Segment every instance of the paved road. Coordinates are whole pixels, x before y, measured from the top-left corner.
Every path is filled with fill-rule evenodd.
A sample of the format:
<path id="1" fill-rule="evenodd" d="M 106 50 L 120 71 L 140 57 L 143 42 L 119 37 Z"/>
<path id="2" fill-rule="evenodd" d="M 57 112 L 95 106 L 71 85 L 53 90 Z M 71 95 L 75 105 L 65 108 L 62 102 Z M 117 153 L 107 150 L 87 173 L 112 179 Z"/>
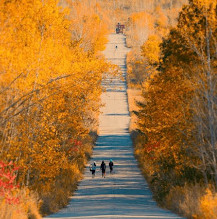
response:
<path id="1" fill-rule="evenodd" d="M 93 180 L 87 166 L 84 177 L 73 197 L 72 196 L 68 206 L 57 213 L 46 218 L 54 218 L 58 219 L 69 218 L 102 218 L 119 218 L 155 218 L 157 219 L 182 218 L 166 210 L 159 208 L 153 200 L 152 195 L 145 180 L 137 166 L 137 163 L 134 157 L 131 139 L 128 130 L 129 122 L 130 118 L 129 115 L 126 91 L 126 82 L 114 77 L 112 81 L 108 80 L 103 83 L 107 90 L 102 96 L 102 101 L 106 104 L 102 109 L 103 114 L 100 117 L 99 136 L 95 147 L 93 153 L 92 161 L 96 161 L 98 169 L 97 168 L 96 176 Z M 123 35 L 111 34 L 109 37 L 109 42 L 105 51 L 105 56 L 113 63 L 119 65 L 124 77 L 126 73 L 126 54 L 128 50 L 125 46 L 125 38 Z M 106 178 L 102 178 L 99 168 L 101 161 L 104 160 L 108 167 L 108 161 L 112 158 L 115 165 L 114 170 L 114 174 L 107 173 Z"/>

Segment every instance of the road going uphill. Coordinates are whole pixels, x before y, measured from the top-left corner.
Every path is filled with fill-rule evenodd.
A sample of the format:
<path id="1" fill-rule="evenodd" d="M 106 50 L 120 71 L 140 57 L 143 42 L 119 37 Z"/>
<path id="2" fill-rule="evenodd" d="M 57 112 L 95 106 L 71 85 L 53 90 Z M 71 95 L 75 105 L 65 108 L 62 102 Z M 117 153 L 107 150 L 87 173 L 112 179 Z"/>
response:
<path id="1" fill-rule="evenodd" d="M 116 78 L 106 79 L 102 85 L 106 88 L 106 92 L 102 94 L 102 101 L 104 104 L 100 118 L 99 125 L 99 136 L 94 149 L 91 162 L 95 161 L 97 165 L 97 169 L 95 178 L 91 177 L 88 164 L 85 171 L 84 178 L 80 183 L 77 190 L 74 195 L 70 200 L 68 206 L 57 213 L 46 217 L 59 219 L 68 218 L 80 218 L 84 219 L 93 218 L 112 218 L 116 218 L 120 219 L 125 218 L 154 218 L 158 219 L 162 218 L 167 219 L 171 218 L 175 219 L 180 217 L 166 210 L 159 208 L 153 200 L 152 195 L 145 180 L 141 174 L 134 157 L 132 143 L 128 129 L 130 118 L 129 114 L 126 90 L 126 81 Z M 125 36 L 121 34 L 111 34 L 109 37 L 109 42 L 104 53 L 107 59 L 113 63 L 119 66 L 125 79 L 126 72 L 126 55 L 128 51 L 125 45 Z M 99 166 L 103 159 L 107 166 L 106 178 L 102 178 Z M 114 163 L 114 173 L 109 175 L 108 163 L 111 158 Z"/>

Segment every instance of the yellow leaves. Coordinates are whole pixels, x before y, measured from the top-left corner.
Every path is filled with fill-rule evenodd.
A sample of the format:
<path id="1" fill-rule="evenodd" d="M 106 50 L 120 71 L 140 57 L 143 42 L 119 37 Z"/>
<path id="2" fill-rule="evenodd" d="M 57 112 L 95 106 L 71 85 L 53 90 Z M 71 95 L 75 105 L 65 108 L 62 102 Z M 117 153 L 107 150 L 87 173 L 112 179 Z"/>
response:
<path id="1" fill-rule="evenodd" d="M 154 32 L 154 19 L 152 15 L 146 12 L 136 12 L 138 13 L 133 13 L 130 17 L 128 23 L 128 30 L 126 30 L 126 34 L 128 37 L 127 41 L 129 46 L 140 46 L 147 40 L 148 36 Z"/>
<path id="2" fill-rule="evenodd" d="M 209 8 L 211 5 L 214 9 L 216 7 L 217 3 L 217 1 L 215 0 L 193 0 L 192 2 L 199 5 L 201 7 L 206 6 L 204 7 Z"/>
<path id="3" fill-rule="evenodd" d="M 72 21 L 71 26 L 73 40 L 75 40 L 82 43 L 80 45 L 84 50 L 94 54 L 98 51 L 104 49 L 104 45 L 107 41 L 106 37 L 105 36 L 108 32 L 106 24 L 104 23 L 96 13 L 93 6 L 89 7 L 85 1 L 81 1 L 81 2 L 76 1 L 72 3 L 71 4 L 71 9 L 70 20 Z"/>
<path id="4" fill-rule="evenodd" d="M 155 8 L 155 15 L 157 18 L 156 23 L 158 26 L 158 28 L 166 28 L 168 24 L 168 19 L 164 12 L 163 12 L 162 8 L 160 8 L 159 6 Z"/>
<path id="5" fill-rule="evenodd" d="M 0 157 L 10 160 L 15 160 L 22 167 L 19 171 L 19 179 L 21 184 L 27 184 L 34 189 L 50 188 L 63 169 L 69 174 L 72 163 L 83 162 L 86 158 L 86 154 L 90 152 L 90 145 L 82 146 L 70 154 L 66 153 L 70 147 L 69 138 L 79 139 L 81 142 L 86 139 L 94 121 L 99 110 L 100 103 L 99 98 L 102 90 L 101 85 L 102 73 L 110 67 L 97 54 L 99 50 L 103 49 L 106 40 L 105 36 L 107 29 L 98 16 L 91 10 L 87 14 L 88 8 L 84 11 L 82 4 L 71 9 L 71 18 L 67 20 L 65 12 L 57 6 L 56 1 L 50 0 L 46 1 L 6 1 L 2 0 L 0 5 L 3 9 L 0 13 L 0 69 L 2 73 L 0 79 L 0 125 L 0 139 L 3 143 Z M 71 35 L 83 31 L 78 41 Z M 77 7 L 79 16 L 74 16 Z M 73 174 L 79 174 L 76 170 Z M 85 50 L 84 45 L 88 45 Z M 45 183 L 44 187 L 41 182 Z"/>
<path id="6" fill-rule="evenodd" d="M 206 105 L 208 104 L 207 95 L 213 88 L 216 73 L 215 66 L 212 60 L 216 59 L 215 51 L 212 49 L 215 43 L 211 40 L 216 34 L 216 16 L 214 10 L 210 7 L 201 6 L 202 1 L 190 1 L 190 5 L 184 7 L 180 15 L 177 27 L 172 29 L 168 37 L 161 45 L 161 51 L 159 47 L 160 39 L 157 37 L 150 37 L 145 43 L 142 49 L 143 56 L 147 59 L 150 64 L 159 63 L 159 53 L 162 52 L 163 57 L 160 63 L 159 72 L 151 75 L 143 84 L 143 90 L 144 104 L 140 104 L 140 111 L 138 114 L 141 132 L 143 137 L 143 142 L 138 139 L 139 143 L 152 146 L 158 139 L 162 147 L 149 151 L 141 150 L 139 155 L 142 162 L 151 166 L 158 174 L 156 178 L 160 181 L 168 177 L 164 183 L 168 185 L 162 190 L 167 192 L 171 189 L 169 184 L 175 179 L 174 185 L 188 181 L 193 182 L 211 183 L 216 185 L 215 171 L 210 171 L 216 169 L 215 162 L 209 162 L 213 159 L 210 155 L 211 148 L 207 149 L 210 136 L 206 128 L 210 110 Z M 217 201 L 216 194 L 212 194 L 210 190 L 201 200 L 200 206 L 202 213 L 201 217 L 194 214 L 194 218 L 216 218 L 217 211 L 216 204 Z M 191 207 L 186 206 L 190 218 L 192 216 Z M 210 86 L 207 82 L 207 76 L 210 80 Z M 210 36 L 208 38 L 207 31 L 209 31 Z M 203 4 L 207 3 L 209 1 L 203 1 Z M 213 70 L 208 70 L 208 66 Z M 189 201 L 187 196 L 185 201 Z"/>
<path id="7" fill-rule="evenodd" d="M 201 199 L 200 202 L 200 208 L 202 213 L 203 214 L 196 218 L 198 218 L 212 219 L 216 218 L 217 214 L 217 194 L 212 192 L 209 188 L 208 190 L 207 188 L 206 193 Z"/>
<path id="8" fill-rule="evenodd" d="M 142 55 L 146 58 L 151 65 L 153 65 L 155 63 L 159 63 L 160 53 L 160 47 L 161 39 L 156 35 L 151 35 L 146 42 L 145 42 L 141 48 L 142 52 L 141 50 Z"/>

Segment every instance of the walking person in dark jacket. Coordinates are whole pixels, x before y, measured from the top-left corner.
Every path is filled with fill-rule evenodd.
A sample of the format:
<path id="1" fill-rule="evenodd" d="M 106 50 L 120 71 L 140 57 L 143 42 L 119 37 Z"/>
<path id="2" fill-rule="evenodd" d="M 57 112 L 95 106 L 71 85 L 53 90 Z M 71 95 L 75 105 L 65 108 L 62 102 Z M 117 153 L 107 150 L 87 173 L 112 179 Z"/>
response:
<path id="1" fill-rule="evenodd" d="M 112 158 L 109 163 L 110 173 L 111 174 L 113 170 L 114 162 L 113 164 Z"/>
<path id="2" fill-rule="evenodd" d="M 96 169 L 96 165 L 95 160 L 90 166 L 90 170 L 92 173 L 92 178 L 96 177 L 95 176 Z"/>
<path id="3" fill-rule="evenodd" d="M 100 168 L 102 172 L 102 177 L 104 177 L 105 179 L 106 166 L 105 162 L 103 160 L 100 167 Z"/>

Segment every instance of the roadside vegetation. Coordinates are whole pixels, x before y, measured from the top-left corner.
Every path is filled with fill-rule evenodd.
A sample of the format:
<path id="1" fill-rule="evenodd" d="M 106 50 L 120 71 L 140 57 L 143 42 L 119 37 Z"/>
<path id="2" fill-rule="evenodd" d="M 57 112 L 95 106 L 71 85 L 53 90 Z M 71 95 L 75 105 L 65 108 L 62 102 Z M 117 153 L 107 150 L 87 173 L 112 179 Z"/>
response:
<path id="1" fill-rule="evenodd" d="M 40 214 L 44 215 L 55 211 L 67 204 L 68 198 L 76 188 L 78 182 L 81 178 L 85 163 L 91 154 L 97 130 L 97 120 L 100 104 L 99 98 L 102 91 L 101 85 L 102 73 L 109 70 L 109 66 L 103 59 L 99 52 L 104 49 L 108 30 L 107 26 L 95 12 L 95 8 L 87 8 L 86 2 L 71 2 L 58 4 L 56 0 L 32 0 L 10 1 L 2 0 L 0 6 L 0 104 L 0 218 L 4 219 L 29 218 L 41 218 Z"/>
<path id="2" fill-rule="evenodd" d="M 216 51 L 216 38 L 217 10 L 216 1 L 203 1 L 191 0 L 183 6 L 178 15 L 178 20 L 169 24 L 168 16 L 160 12 L 161 8 L 159 10 L 161 25 L 157 19 L 146 19 L 146 28 L 150 26 L 144 41 L 139 40 L 137 44 L 128 56 L 128 84 L 130 88 L 140 90 L 142 101 L 137 102 L 137 108 L 134 113 L 137 117 L 137 130 L 132 130 L 135 149 L 135 154 L 139 161 L 142 170 L 153 192 L 155 198 L 160 205 L 176 212 L 188 218 L 216 218 L 217 207 L 216 190 L 217 186 L 216 137 L 217 126 L 216 87 L 216 64 L 217 60 Z M 132 36 L 136 39 L 129 42 L 134 42 L 142 37 Z"/>

